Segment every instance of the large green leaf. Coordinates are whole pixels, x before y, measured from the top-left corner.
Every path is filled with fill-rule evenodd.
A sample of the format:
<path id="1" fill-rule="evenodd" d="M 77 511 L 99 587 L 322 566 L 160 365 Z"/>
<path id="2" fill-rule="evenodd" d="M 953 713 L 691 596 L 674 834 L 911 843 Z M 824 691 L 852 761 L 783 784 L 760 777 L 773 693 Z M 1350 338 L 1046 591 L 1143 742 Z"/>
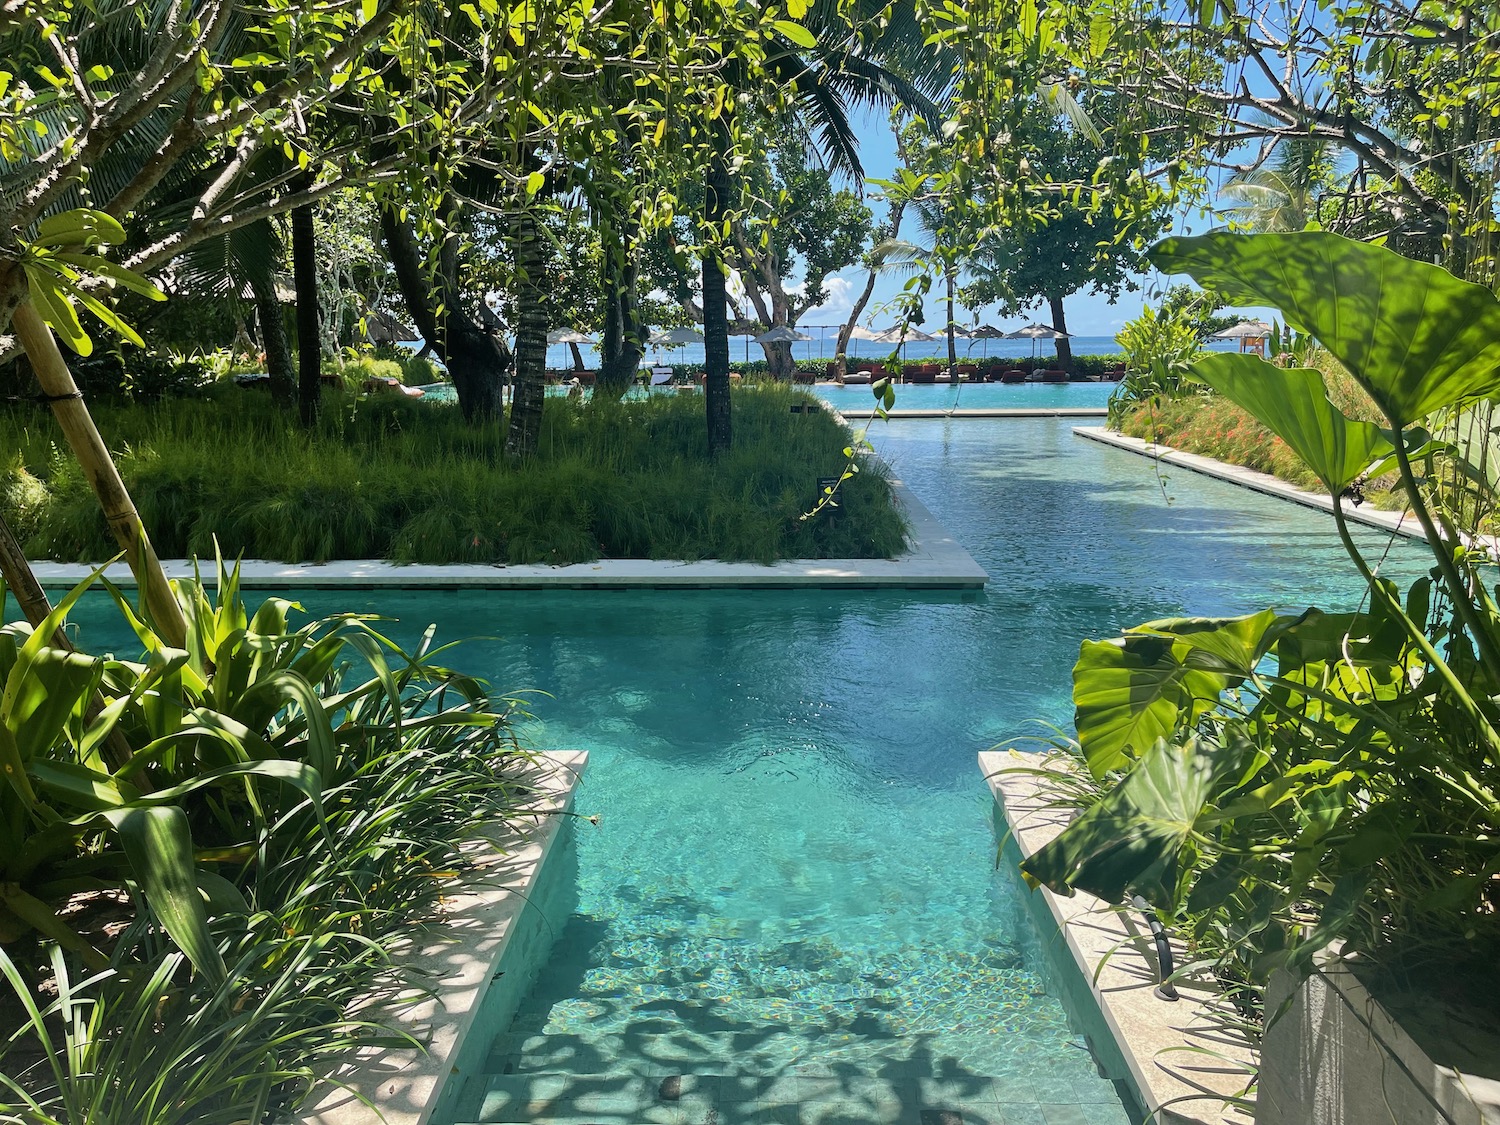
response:
<path id="1" fill-rule="evenodd" d="M 1380 429 L 1372 423 L 1349 419 L 1329 400 L 1322 373 L 1308 368 L 1281 368 L 1253 355 L 1213 354 L 1196 361 L 1192 369 L 1195 376 L 1254 416 L 1282 439 L 1318 477 L 1330 493 L 1337 495 L 1368 469 L 1375 460 L 1390 453 L 1392 446 Z"/>
<path id="2" fill-rule="evenodd" d="M 1175 909 L 1183 846 L 1210 801 L 1216 772 L 1213 754 L 1225 754 L 1221 749 L 1191 740 L 1180 746 L 1159 739 L 1135 764 L 1124 780 L 1078 817 L 1067 829 L 1020 865 L 1028 879 L 1065 895 L 1081 889 L 1111 903 L 1120 903 L 1138 893 L 1160 908 Z"/>
<path id="3" fill-rule="evenodd" d="M 1231 677 L 1209 666 L 1210 661 L 1186 648 L 1179 650 L 1175 639 L 1145 635 L 1133 635 L 1106 641 L 1084 641 L 1072 675 L 1076 731 L 1090 771 L 1097 777 L 1124 766 L 1177 728 L 1186 708 L 1188 721 L 1192 721 L 1195 701 L 1214 701 L 1229 684 Z"/>
<path id="4" fill-rule="evenodd" d="M 1194 237 L 1168 238 L 1151 250 L 1151 259 L 1165 272 L 1186 274 L 1232 303 L 1267 305 L 1279 309 L 1290 325 L 1313 336 L 1349 370 L 1399 429 L 1444 406 L 1500 391 L 1500 302 L 1485 288 L 1459 280 L 1440 267 L 1408 259 L 1386 249 L 1323 232 L 1245 235 L 1216 232 Z"/>
<path id="5" fill-rule="evenodd" d="M 1274 610 L 1267 609 L 1255 614 L 1231 618 L 1176 618 L 1151 621 L 1127 630 L 1127 635 L 1152 635 L 1170 637 L 1176 641 L 1179 655 L 1191 650 L 1199 656 L 1208 658 L 1212 663 L 1198 663 L 1199 667 L 1240 678 L 1248 677 L 1283 630 L 1300 619 L 1276 614 Z"/>
<path id="6" fill-rule="evenodd" d="M 6 683 L 4 695 L 0 702 L 0 722 L 12 737 L 23 762 L 46 754 L 58 740 L 70 715 L 93 695 L 103 671 L 103 662 L 97 658 L 56 648 L 42 648 L 31 654 L 30 659 L 17 663 Z"/>
<path id="7" fill-rule="evenodd" d="M 113 825 L 120 838 L 134 874 L 151 909 L 167 932 L 200 971 L 217 983 L 225 978 L 227 969 L 209 931 L 205 901 L 199 887 L 187 814 L 177 805 L 109 810 L 102 814 Z"/>

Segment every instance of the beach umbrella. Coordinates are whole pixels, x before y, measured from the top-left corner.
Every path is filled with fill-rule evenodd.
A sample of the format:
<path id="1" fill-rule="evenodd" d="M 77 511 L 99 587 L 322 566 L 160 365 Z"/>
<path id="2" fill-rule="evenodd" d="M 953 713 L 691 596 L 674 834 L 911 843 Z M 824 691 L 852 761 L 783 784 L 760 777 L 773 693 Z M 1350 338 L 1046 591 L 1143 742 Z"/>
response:
<path id="1" fill-rule="evenodd" d="M 1238 340 L 1241 353 L 1253 349 L 1263 356 L 1265 341 L 1272 331 L 1271 325 L 1259 320 L 1241 322 L 1213 335 L 1213 339 L 1229 339 Z"/>
<path id="2" fill-rule="evenodd" d="M 755 342 L 763 344 L 778 343 L 785 343 L 789 345 L 796 342 L 810 342 L 813 337 L 784 325 L 777 325 L 761 335 L 754 337 Z"/>
<path id="3" fill-rule="evenodd" d="M 872 339 L 877 342 L 897 345 L 904 360 L 904 348 L 907 342 L 932 342 L 939 337 L 916 328 L 907 327 L 904 331 L 899 325 L 876 334 Z"/>
<path id="4" fill-rule="evenodd" d="M 972 352 L 972 341 L 984 341 L 984 346 L 982 350 L 982 358 L 987 358 L 987 342 L 991 339 L 1000 339 L 1006 337 L 1004 331 L 989 324 L 984 324 L 968 331 L 967 335 L 970 342 L 969 351 Z"/>
<path id="5" fill-rule="evenodd" d="M 680 346 L 690 343 L 700 343 L 704 341 L 704 337 L 702 333 L 690 327 L 680 327 L 656 332 L 650 338 L 650 343 L 657 346 Z"/>
<path id="6" fill-rule="evenodd" d="M 565 327 L 549 331 L 547 338 L 548 345 L 570 344 L 574 362 L 574 369 L 580 371 L 585 370 L 582 356 L 577 347 L 580 343 L 593 343 L 593 338 L 571 327 Z"/>
<path id="7" fill-rule="evenodd" d="M 1036 341 L 1040 339 L 1053 339 L 1070 338 L 1070 334 L 1059 331 L 1052 327 L 1038 323 L 1032 323 L 1020 329 L 1005 334 L 1004 339 L 1030 339 L 1033 343 L 1033 360 L 1036 354 Z"/>
<path id="8" fill-rule="evenodd" d="M 881 334 L 867 327 L 857 325 L 851 330 L 849 339 L 851 344 L 855 341 L 878 341 Z"/>
<path id="9" fill-rule="evenodd" d="M 678 327 L 653 333 L 649 339 L 649 343 L 658 348 L 667 346 L 678 348 L 690 343 L 701 343 L 705 340 L 703 334 L 690 327 Z"/>
<path id="10" fill-rule="evenodd" d="M 754 338 L 756 343 L 805 342 L 811 341 L 813 337 L 784 325 L 779 325 Z"/>

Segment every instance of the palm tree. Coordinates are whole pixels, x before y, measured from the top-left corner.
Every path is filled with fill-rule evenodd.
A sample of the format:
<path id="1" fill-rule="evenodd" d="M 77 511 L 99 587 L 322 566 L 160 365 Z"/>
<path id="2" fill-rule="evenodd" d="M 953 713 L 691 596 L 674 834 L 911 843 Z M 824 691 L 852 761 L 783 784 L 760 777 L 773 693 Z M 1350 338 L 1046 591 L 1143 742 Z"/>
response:
<path id="1" fill-rule="evenodd" d="M 1330 186 L 1334 170 L 1331 146 L 1328 142 L 1305 140 L 1284 140 L 1275 145 L 1273 166 L 1250 169 L 1234 177 L 1220 189 L 1219 197 L 1230 201 L 1228 206 L 1221 206 L 1220 211 L 1227 214 L 1236 226 L 1255 232 L 1292 232 L 1304 230 L 1316 216 L 1316 194 Z"/>
<path id="2" fill-rule="evenodd" d="M 890 108 L 900 104 L 935 121 L 939 113 L 933 101 L 948 87 L 941 61 L 925 45 L 925 35 L 910 4 L 858 0 L 847 19 L 838 0 L 816 0 L 804 21 L 816 44 L 807 50 L 779 36 L 769 39 L 764 67 L 785 93 L 802 132 L 813 138 L 825 164 L 858 180 L 864 178 L 856 139 L 847 111 L 850 103 Z M 733 127 L 726 113 L 712 122 L 714 150 L 706 176 L 705 225 L 710 234 L 702 256 L 702 296 L 705 343 L 705 394 L 710 455 L 717 456 L 730 447 L 728 310 L 725 255 L 716 242 L 733 206 L 729 161 Z M 888 20 L 874 44 L 860 44 L 850 26 L 880 15 Z M 732 65 L 726 71 L 726 82 L 732 89 L 748 84 L 743 68 Z M 902 75 L 920 75 L 920 85 Z"/>

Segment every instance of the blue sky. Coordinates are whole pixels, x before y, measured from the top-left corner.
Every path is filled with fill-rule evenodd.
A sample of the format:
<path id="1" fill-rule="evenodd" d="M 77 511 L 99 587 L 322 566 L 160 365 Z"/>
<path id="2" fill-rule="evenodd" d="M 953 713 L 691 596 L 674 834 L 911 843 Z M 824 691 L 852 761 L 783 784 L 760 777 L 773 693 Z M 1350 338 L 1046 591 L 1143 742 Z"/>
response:
<path id="1" fill-rule="evenodd" d="M 1074 336 L 1113 336 L 1125 322 L 1139 315 L 1145 304 L 1165 288 L 1168 280 L 1158 273 L 1138 277 L 1143 287 L 1136 292 L 1122 292 L 1112 305 L 1107 294 L 1078 293 L 1065 301 L 1068 331 Z M 890 179 L 899 161 L 886 114 L 878 111 L 857 116 L 856 123 L 861 142 L 860 152 L 868 180 Z M 847 319 L 853 301 L 865 282 L 865 272 L 853 267 L 831 276 L 827 284 L 831 299 L 822 306 L 808 311 L 799 320 L 802 325 L 841 324 Z M 862 319 L 878 329 L 890 326 L 894 319 L 891 313 L 870 313 L 899 294 L 905 279 L 900 276 L 878 278 L 873 297 Z M 991 309 L 981 311 L 980 320 L 1010 330 L 1036 319 L 1047 323 L 1051 318 L 1044 304 L 1039 304 L 1018 317 L 1002 318 Z M 1176 228 L 1180 233 L 1206 229 L 1214 223 L 1197 215 L 1181 218 Z M 928 331 L 943 322 L 943 312 L 931 297 L 925 308 Z M 904 224 L 903 237 L 914 237 L 914 231 Z"/>

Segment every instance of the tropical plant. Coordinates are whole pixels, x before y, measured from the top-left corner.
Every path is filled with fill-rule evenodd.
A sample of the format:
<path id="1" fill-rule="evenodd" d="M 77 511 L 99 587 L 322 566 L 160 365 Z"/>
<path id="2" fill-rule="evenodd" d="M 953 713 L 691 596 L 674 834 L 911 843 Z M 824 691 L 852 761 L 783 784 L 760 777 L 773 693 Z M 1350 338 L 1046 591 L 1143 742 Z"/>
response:
<path id="1" fill-rule="evenodd" d="M 1115 337 L 1125 356 L 1125 375 L 1109 400 L 1109 426 L 1117 429 L 1125 411 L 1134 405 L 1161 397 L 1169 399 L 1197 391 L 1201 386 L 1189 376 L 1191 360 L 1202 350 L 1197 310 L 1182 306 L 1164 306 L 1159 311 L 1147 306 L 1138 317 L 1126 324 Z"/>
<path id="2" fill-rule="evenodd" d="M 208 918 L 184 956 L 179 915 L 158 889 L 166 874 L 141 871 L 125 834 L 123 851 L 106 829 L 75 833 L 67 822 L 6 821 L 27 855 L 41 855 L 58 837 L 73 841 L 74 857 L 33 890 L 69 898 L 68 924 L 82 927 L 99 906 L 134 919 L 112 930 L 107 963 L 47 922 L 56 944 L 8 934 L 0 964 L 18 1006 L 0 1004 L 19 1018 L 0 1041 L 0 1117 L 36 1125 L 85 1120 L 111 1125 L 264 1120 L 271 1110 L 288 1110 L 360 1044 L 410 1041 L 389 1027 L 390 1010 L 371 1002 L 417 984 L 396 974 L 389 956 L 465 862 L 460 847 L 485 823 L 507 817 L 526 793 L 514 767 L 524 761 L 508 726 L 515 700 L 492 700 L 479 683 L 436 665 L 430 630 L 409 655 L 351 615 L 290 627 L 290 603 L 271 598 L 252 615 L 242 606 L 233 572 L 220 567 L 217 605 L 197 582 L 179 586 L 195 626 L 189 651 L 172 651 L 117 599 L 146 652 L 139 662 L 99 661 L 100 716 L 86 729 L 144 734 L 150 724 L 176 724 L 177 738 L 138 743 L 125 768 L 79 764 L 72 733 L 65 729 L 46 757 L 31 757 L 26 776 L 53 809 L 88 801 L 112 808 L 115 796 L 141 791 L 127 806 L 155 810 L 191 826 L 192 852 L 167 831 L 147 846 Z M 238 754 L 272 777 L 302 779 L 291 787 L 236 785 L 214 760 Z M 31 659 L 28 681 L 58 682 L 43 645 Z M 196 770 L 198 783 L 147 789 Z M 135 910 L 108 889 L 124 880 Z M 67 727 L 82 727 L 76 695 Z M 29 740 L 40 721 L 35 712 L 22 731 Z M 72 653 L 80 672 L 91 658 Z"/>
<path id="3" fill-rule="evenodd" d="M 1255 416 L 1295 451 L 1329 495 L 1338 534 L 1366 588 L 1367 608 L 1354 613 L 1260 613 L 1225 619 L 1184 618 L 1149 622 L 1110 640 L 1085 642 L 1072 679 L 1082 766 L 1104 783 L 1101 799 L 1023 865 L 1028 878 L 1067 893 L 1081 888 L 1117 904 L 1137 893 L 1188 928 L 1206 957 L 1235 978 L 1260 982 L 1275 968 L 1306 969 L 1315 950 L 1336 939 L 1371 958 L 1409 969 L 1437 956 L 1482 963 L 1500 943 L 1495 877 L 1500 871 L 1500 612 L 1486 584 L 1487 563 L 1434 466 L 1457 463 L 1469 481 L 1482 477 L 1459 442 L 1435 439 L 1425 426 L 1448 427 L 1476 400 L 1500 393 L 1500 300 L 1436 267 L 1325 233 L 1243 236 L 1221 233 L 1165 241 L 1152 252 L 1163 272 L 1184 273 L 1233 301 L 1279 308 L 1296 331 L 1315 337 L 1371 396 L 1388 427 L 1348 418 L 1330 402 L 1320 373 L 1241 355 L 1209 355 L 1193 364 L 1193 374 Z M 1356 546 L 1344 515 L 1349 489 L 1394 465 L 1436 564 L 1403 595 Z"/>
<path id="4" fill-rule="evenodd" d="M 395 707 L 397 727 L 502 726 L 501 717 L 469 709 L 427 717 L 404 713 L 406 689 L 429 677 L 460 685 L 456 699 L 483 697 L 469 682 L 411 660 L 398 676 L 385 656 L 401 653 L 360 618 L 349 615 L 289 628 L 290 602 L 272 598 L 249 616 L 240 597 L 238 570 L 220 567 L 217 604 L 198 580 L 174 586 L 188 626 L 185 649 L 174 648 L 109 583 L 104 585 L 145 652 L 138 661 L 88 656 L 62 641 L 61 626 L 93 580 L 79 585 L 36 627 L 20 621 L 0 628 L 0 759 L 6 779 L 0 802 L 0 941 L 13 942 L 35 931 L 97 968 L 107 965 L 106 956 L 69 926 L 65 909 L 74 893 L 131 884 L 169 937 L 212 982 L 224 979 L 225 965 L 210 932 L 211 913 L 247 910 L 239 889 L 217 871 L 246 864 L 289 806 L 280 790 L 290 789 L 317 814 L 326 784 L 361 767 L 360 753 L 371 736 L 366 713 Z M 345 685 L 337 664 L 355 654 L 377 673 L 359 686 Z"/>

